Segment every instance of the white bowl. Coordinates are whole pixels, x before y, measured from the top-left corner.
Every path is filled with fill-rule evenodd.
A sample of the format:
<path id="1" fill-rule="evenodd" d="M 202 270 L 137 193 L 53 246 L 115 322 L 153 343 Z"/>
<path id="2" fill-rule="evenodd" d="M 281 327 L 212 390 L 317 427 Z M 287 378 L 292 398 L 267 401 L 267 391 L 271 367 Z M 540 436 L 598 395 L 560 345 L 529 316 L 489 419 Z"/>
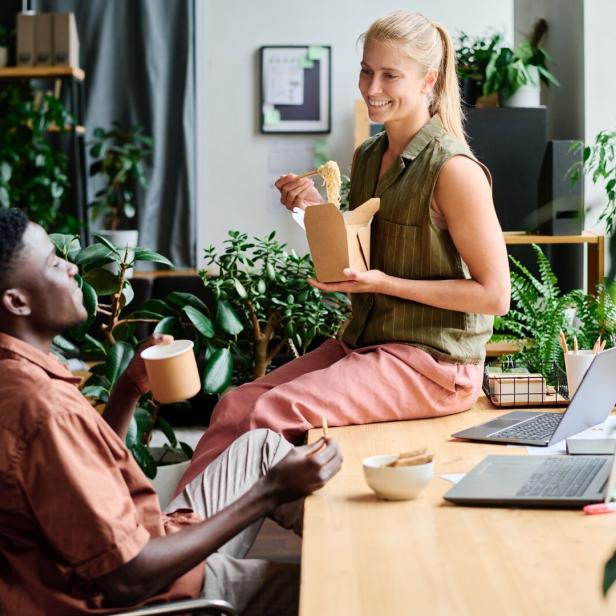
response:
<path id="1" fill-rule="evenodd" d="M 362 460 L 362 464 L 366 481 L 379 498 L 387 500 L 406 500 L 416 498 L 424 487 L 430 482 L 434 475 L 434 462 L 412 466 L 389 467 L 384 465 L 395 460 L 398 455 L 380 455 L 366 458 Z"/>

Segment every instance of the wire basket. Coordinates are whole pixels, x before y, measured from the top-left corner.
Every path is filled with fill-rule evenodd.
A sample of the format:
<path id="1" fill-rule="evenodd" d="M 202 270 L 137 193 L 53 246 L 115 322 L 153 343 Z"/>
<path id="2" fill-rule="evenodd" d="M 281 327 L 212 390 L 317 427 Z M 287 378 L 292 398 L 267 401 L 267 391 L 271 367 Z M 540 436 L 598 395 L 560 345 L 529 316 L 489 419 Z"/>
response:
<path id="1" fill-rule="evenodd" d="M 494 406 L 501 407 L 530 407 L 553 406 L 566 406 L 569 402 L 566 374 L 556 362 L 552 365 L 552 373 L 549 378 L 537 373 L 530 373 L 523 367 L 518 365 L 514 362 L 509 362 L 501 365 L 489 364 L 484 367 L 483 390 Z"/>

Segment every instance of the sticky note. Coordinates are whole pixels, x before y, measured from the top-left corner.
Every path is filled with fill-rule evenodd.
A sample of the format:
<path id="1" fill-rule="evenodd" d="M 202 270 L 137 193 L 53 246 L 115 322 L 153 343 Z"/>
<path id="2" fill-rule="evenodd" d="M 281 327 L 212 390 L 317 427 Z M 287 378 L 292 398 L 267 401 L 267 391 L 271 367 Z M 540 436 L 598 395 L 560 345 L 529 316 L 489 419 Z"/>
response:
<path id="1" fill-rule="evenodd" d="M 299 60 L 299 64 L 300 68 L 307 69 L 313 68 L 314 64 L 314 63 L 307 55 L 305 56 L 300 58 Z"/>
<path id="2" fill-rule="evenodd" d="M 319 60 L 323 58 L 326 52 L 326 48 L 319 46 L 310 46 L 308 49 L 308 53 L 307 55 L 309 59 L 313 61 L 315 60 Z"/>
<path id="3" fill-rule="evenodd" d="M 280 111 L 274 108 L 264 110 L 263 117 L 264 115 L 264 125 L 274 125 L 279 123 L 281 119 Z"/>

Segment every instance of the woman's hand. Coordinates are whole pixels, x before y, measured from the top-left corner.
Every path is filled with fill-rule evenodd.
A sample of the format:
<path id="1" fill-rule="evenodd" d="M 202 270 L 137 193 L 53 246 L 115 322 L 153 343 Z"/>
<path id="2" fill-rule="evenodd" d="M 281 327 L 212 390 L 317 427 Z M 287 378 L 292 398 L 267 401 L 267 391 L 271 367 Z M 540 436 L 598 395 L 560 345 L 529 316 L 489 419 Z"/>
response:
<path id="1" fill-rule="evenodd" d="M 357 272 L 349 268 L 342 270 L 348 281 L 329 283 L 322 283 L 316 280 L 312 279 L 308 281 L 311 285 L 325 292 L 364 293 L 385 293 L 385 286 L 388 276 L 379 270 L 371 270 L 364 272 Z"/>
<path id="2" fill-rule="evenodd" d="M 275 183 L 276 188 L 281 192 L 281 202 L 290 212 L 295 208 L 304 209 L 308 206 L 324 202 L 321 195 L 310 178 L 300 178 L 294 174 L 287 174 L 279 178 Z"/>

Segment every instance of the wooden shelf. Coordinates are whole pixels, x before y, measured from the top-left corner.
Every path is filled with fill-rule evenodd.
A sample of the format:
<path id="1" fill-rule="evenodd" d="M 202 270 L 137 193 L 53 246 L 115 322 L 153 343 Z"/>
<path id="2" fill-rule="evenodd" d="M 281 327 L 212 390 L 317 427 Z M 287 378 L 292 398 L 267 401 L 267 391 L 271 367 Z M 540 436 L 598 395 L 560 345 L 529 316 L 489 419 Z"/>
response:
<path id="1" fill-rule="evenodd" d="M 64 128 L 64 132 L 72 132 L 74 129 L 76 133 L 82 135 L 86 133 L 85 127 L 81 125 L 72 126 L 67 124 Z M 56 133 L 62 132 L 58 126 L 54 124 L 49 126 L 46 131 Z"/>
<path id="2" fill-rule="evenodd" d="M 522 232 L 518 233 L 504 232 L 505 243 L 508 245 L 526 245 L 534 243 L 539 244 L 598 244 L 604 240 L 604 237 L 585 231 L 580 235 L 564 235 L 560 236 L 552 235 L 543 235 L 529 234 Z"/>
<path id="3" fill-rule="evenodd" d="M 39 78 L 41 79 L 48 78 L 52 79 L 66 77 L 72 77 L 80 81 L 84 81 L 85 77 L 85 72 L 82 68 L 67 66 L 12 66 L 0 68 L 0 79 L 30 79 Z"/>
<path id="4" fill-rule="evenodd" d="M 605 275 L 605 239 L 603 235 L 598 235 L 584 230 L 581 235 L 539 235 L 519 233 L 521 234 L 504 233 L 505 244 L 509 246 L 514 245 L 547 244 L 554 245 L 587 245 L 587 292 L 594 293 L 597 285 L 603 282 Z"/>

